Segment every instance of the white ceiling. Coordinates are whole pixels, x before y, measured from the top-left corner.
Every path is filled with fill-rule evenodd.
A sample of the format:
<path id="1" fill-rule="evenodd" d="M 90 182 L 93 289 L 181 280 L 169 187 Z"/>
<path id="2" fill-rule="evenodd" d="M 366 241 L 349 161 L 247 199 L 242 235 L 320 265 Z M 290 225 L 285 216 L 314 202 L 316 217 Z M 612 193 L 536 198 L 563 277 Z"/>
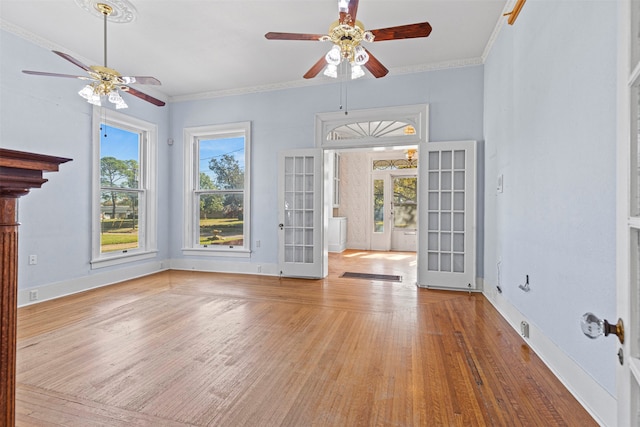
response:
<path id="1" fill-rule="evenodd" d="M 292 0 L 286 1 L 264 0 L 130 0 L 138 13 L 133 23 L 108 23 L 108 66 L 117 69 L 122 75 L 151 75 L 163 82 L 160 88 L 136 85 L 138 89 L 166 100 L 177 100 L 272 89 L 333 81 L 321 74 L 310 82 L 301 76 L 330 49 L 330 42 L 265 40 L 265 32 L 327 33 L 329 25 L 338 18 L 337 0 Z M 428 21 L 434 29 L 428 38 L 384 41 L 367 45 L 368 50 L 390 70 L 387 77 L 403 73 L 450 66 L 478 63 L 496 26 L 501 20 L 506 0 L 360 0 L 357 17 L 367 30 Z M 78 6 L 74 0 L 0 0 L 0 27 L 24 37 L 50 49 L 62 50 L 89 65 L 103 65 L 103 20 Z M 82 70 L 52 53 L 56 66 L 49 69 L 29 68 L 39 71 L 84 75 Z M 366 78 L 374 78 L 367 72 Z"/>

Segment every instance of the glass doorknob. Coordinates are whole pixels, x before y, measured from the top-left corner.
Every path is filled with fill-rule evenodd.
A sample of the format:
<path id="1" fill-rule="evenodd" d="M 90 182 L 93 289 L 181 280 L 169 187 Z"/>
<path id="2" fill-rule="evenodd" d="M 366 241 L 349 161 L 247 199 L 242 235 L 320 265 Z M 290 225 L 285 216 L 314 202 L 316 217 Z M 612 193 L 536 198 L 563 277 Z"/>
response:
<path id="1" fill-rule="evenodd" d="M 581 327 L 584 334 L 591 339 L 595 339 L 602 335 L 607 336 L 612 333 L 617 336 L 622 345 L 624 342 L 624 328 L 622 319 L 618 319 L 617 323 L 612 325 L 606 320 L 601 319 L 592 313 L 588 312 L 583 315 L 581 321 Z"/>

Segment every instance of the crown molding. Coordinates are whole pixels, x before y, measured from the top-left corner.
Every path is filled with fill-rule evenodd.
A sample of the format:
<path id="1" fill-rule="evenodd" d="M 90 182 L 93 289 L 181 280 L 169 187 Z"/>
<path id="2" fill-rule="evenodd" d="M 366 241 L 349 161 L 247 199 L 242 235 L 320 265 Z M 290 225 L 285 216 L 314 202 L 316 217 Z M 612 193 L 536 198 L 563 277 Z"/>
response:
<path id="1" fill-rule="evenodd" d="M 179 102 L 210 99 L 274 91 L 279 90 L 316 86 L 326 84 L 333 84 L 337 80 L 320 76 L 316 78 L 308 80 L 300 80 L 248 87 L 217 91 L 212 91 L 186 95 L 174 96 L 169 98 L 169 102 Z M 412 66 L 392 68 L 388 76 L 411 74 L 431 71 L 480 65 L 484 64 L 481 57 L 436 63 L 432 64 L 424 64 Z M 367 76 L 368 80 L 374 77 Z"/>
<path id="2" fill-rule="evenodd" d="M 3 30 L 13 34 L 31 43 L 48 50 L 56 50 L 65 52 L 69 52 L 69 50 L 22 28 L 0 19 L 0 30 Z M 72 52 L 71 53 L 74 57 L 84 62 L 92 62 Z"/>
<path id="3" fill-rule="evenodd" d="M 515 7 L 516 0 L 508 0 L 505 4 L 503 10 L 499 19 L 498 19 L 481 57 L 483 65 L 484 64 L 498 36 L 505 24 L 507 20 L 504 16 L 504 14 L 510 12 Z"/>
<path id="4" fill-rule="evenodd" d="M 179 102 L 210 99 L 290 89 L 336 83 L 336 80 L 320 76 L 314 79 L 293 81 L 216 91 L 212 91 L 169 97 L 162 92 L 149 88 L 145 88 L 150 94 L 168 102 Z M 402 75 L 472 66 L 483 65 L 490 48 L 505 20 L 500 18 L 482 57 L 468 58 L 429 64 L 423 64 L 404 67 L 391 68 L 388 76 Z M 0 29 L 11 33 L 47 50 L 58 50 L 68 53 L 82 62 L 90 64 L 94 62 L 61 46 L 51 42 L 24 29 L 0 19 Z M 372 79 L 374 77 L 368 76 L 364 78 Z M 516 0 L 511 0 L 508 6 Z"/>

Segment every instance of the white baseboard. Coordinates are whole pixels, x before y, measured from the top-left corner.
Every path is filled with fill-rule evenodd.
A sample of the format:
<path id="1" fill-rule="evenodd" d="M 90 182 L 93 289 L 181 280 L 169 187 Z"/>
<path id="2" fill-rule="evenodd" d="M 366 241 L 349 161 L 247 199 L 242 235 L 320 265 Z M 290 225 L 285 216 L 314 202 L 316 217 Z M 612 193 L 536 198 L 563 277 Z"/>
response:
<path id="1" fill-rule="evenodd" d="M 132 267 L 97 273 L 65 281 L 52 283 L 46 285 L 18 290 L 18 307 L 26 306 L 61 297 L 113 284 L 127 280 L 152 274 L 166 269 L 167 262 L 155 261 Z M 29 300 L 30 291 L 37 291 L 37 300 Z"/>
<path id="2" fill-rule="evenodd" d="M 279 264 L 247 262 L 220 261 L 208 259 L 174 259 L 168 261 L 171 269 L 178 270 L 189 270 L 205 272 L 231 273 L 242 274 L 249 274 L 273 276 L 279 276 Z"/>
<path id="3" fill-rule="evenodd" d="M 277 264 L 265 263 L 255 263 L 203 260 L 178 259 L 151 262 L 132 267 L 97 273 L 65 281 L 48 284 L 36 287 L 32 287 L 18 290 L 18 307 L 26 306 L 97 288 L 148 275 L 169 269 L 210 272 L 263 275 L 274 276 L 279 276 L 279 268 Z M 31 291 L 37 291 L 37 299 L 33 301 L 29 298 Z"/>
<path id="4" fill-rule="evenodd" d="M 572 359 L 554 343 L 549 339 L 513 305 L 497 291 L 496 287 L 483 284 L 484 294 L 491 303 L 516 331 L 520 334 L 520 322 L 524 320 L 529 323 L 529 338 L 522 338 L 535 352 L 545 364 L 600 425 L 605 426 L 617 426 L 617 420 L 616 399 L 600 385 Z"/>

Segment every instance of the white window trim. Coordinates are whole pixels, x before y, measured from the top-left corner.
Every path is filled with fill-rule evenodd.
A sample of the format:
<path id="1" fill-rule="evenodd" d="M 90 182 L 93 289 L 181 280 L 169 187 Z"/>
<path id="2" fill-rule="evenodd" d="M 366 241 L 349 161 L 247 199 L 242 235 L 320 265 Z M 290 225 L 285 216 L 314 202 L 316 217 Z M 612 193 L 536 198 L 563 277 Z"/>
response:
<path id="1" fill-rule="evenodd" d="M 251 197 L 250 193 L 251 155 L 251 122 L 240 122 L 227 124 L 184 128 L 184 202 L 183 255 L 192 256 L 240 257 L 249 258 L 251 253 L 250 246 L 251 241 L 250 234 L 250 224 L 251 212 L 250 205 Z M 197 209 L 194 194 L 197 188 L 196 176 L 199 171 L 197 164 L 199 158 L 196 141 L 203 137 L 232 134 L 232 133 L 245 134 L 245 165 L 244 188 L 244 233 L 243 246 L 234 248 L 213 246 L 206 247 L 197 247 L 196 242 L 197 229 L 199 225 L 195 220 Z"/>
<path id="2" fill-rule="evenodd" d="M 93 164 L 92 180 L 92 258 L 90 262 L 92 269 L 107 267 L 157 257 L 157 246 L 157 138 L 158 134 L 157 125 L 110 110 L 94 107 L 92 117 Z M 139 240 L 141 244 L 139 248 L 130 250 L 126 253 L 118 252 L 105 254 L 100 252 L 100 193 L 100 125 L 103 121 L 112 126 L 128 129 L 143 130 L 146 134 L 148 139 L 141 144 L 141 163 L 140 177 L 144 187 L 140 197 L 145 197 L 144 227 L 139 230 Z"/>
<path id="3" fill-rule="evenodd" d="M 315 122 L 316 136 L 316 146 L 325 149 L 337 149 L 371 147 L 389 147 L 401 145 L 417 145 L 422 141 L 428 141 L 428 126 L 429 108 L 428 104 L 417 104 L 416 105 L 389 107 L 349 111 L 348 116 L 341 112 L 320 113 L 316 114 Z M 364 121 L 374 121 L 376 120 L 395 120 L 411 124 L 416 130 L 416 134 L 382 138 L 368 137 L 353 139 L 327 140 L 327 136 L 331 130 L 339 126 Z"/>

